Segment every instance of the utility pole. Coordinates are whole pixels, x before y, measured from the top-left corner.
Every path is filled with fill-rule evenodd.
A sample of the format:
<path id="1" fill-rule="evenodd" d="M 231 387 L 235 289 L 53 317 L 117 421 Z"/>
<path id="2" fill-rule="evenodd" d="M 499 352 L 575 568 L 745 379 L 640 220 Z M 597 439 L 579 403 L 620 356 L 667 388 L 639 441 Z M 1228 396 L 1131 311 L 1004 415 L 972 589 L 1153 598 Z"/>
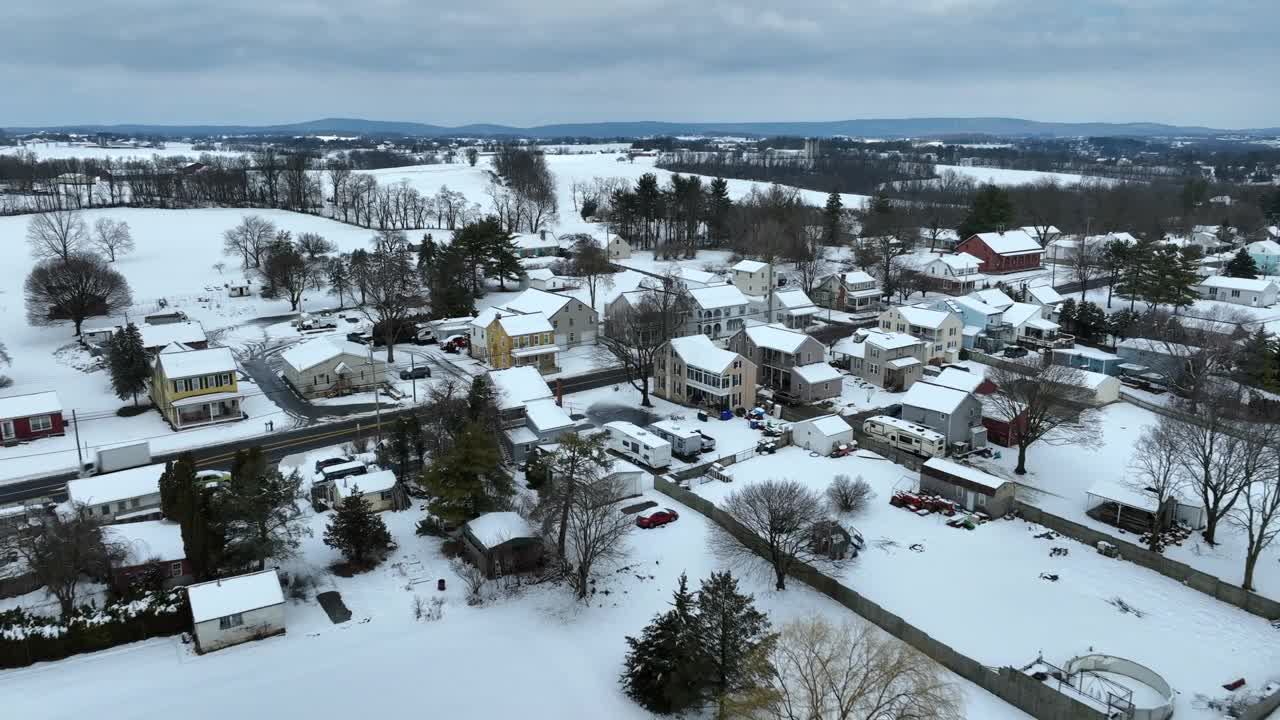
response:
<path id="1" fill-rule="evenodd" d="M 78 463 L 78 469 L 77 474 L 83 473 L 84 467 L 84 463 L 81 445 L 78 422 L 76 414 L 76 410 L 72 409 L 72 413 L 73 419 L 72 423 L 74 427 L 75 435 L 75 440 L 77 449 Z"/>
<path id="2" fill-rule="evenodd" d="M 415 405 L 417 404 L 416 381 L 417 380 L 415 371 L 415 355 L 410 354 L 411 362 L 411 376 L 413 391 L 413 401 Z"/>

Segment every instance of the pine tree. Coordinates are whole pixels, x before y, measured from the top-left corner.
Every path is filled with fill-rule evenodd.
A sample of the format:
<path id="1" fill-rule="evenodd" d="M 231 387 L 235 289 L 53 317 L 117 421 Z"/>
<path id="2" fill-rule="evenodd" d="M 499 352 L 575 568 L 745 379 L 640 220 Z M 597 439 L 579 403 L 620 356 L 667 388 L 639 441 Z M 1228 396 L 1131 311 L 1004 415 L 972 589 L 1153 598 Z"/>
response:
<path id="1" fill-rule="evenodd" d="M 1090 341 L 1097 340 L 1107 327 L 1107 317 L 1104 311 L 1094 303 L 1087 301 L 1080 305 L 1076 313 L 1075 324 L 1077 334 Z"/>
<path id="2" fill-rule="evenodd" d="M 371 503 L 364 498 L 357 485 L 352 487 L 351 494 L 340 503 L 324 534 L 324 544 L 340 551 L 350 564 L 358 568 L 366 568 L 391 541 L 391 537 L 381 516 L 373 511 Z"/>
<path id="3" fill-rule="evenodd" d="M 296 471 L 286 476 L 266 456 L 260 446 L 236 452 L 229 479 L 216 495 L 215 510 L 224 528 L 229 558 L 238 566 L 256 565 L 259 570 L 263 569 L 268 558 L 283 559 L 292 556 L 300 545 L 301 537 L 309 534 L 298 500 L 301 494 L 301 476 Z"/>
<path id="4" fill-rule="evenodd" d="M 480 422 L 495 406 L 496 401 L 493 387 L 482 376 L 475 376 L 469 389 L 467 400 L 469 421 Z"/>
<path id="5" fill-rule="evenodd" d="M 494 233 L 490 238 L 488 250 L 488 256 L 485 267 L 486 273 L 499 279 L 500 289 L 505 292 L 505 280 L 510 279 L 517 280 L 524 269 L 520 261 L 519 255 L 512 236 L 505 232 Z"/>
<path id="6" fill-rule="evenodd" d="M 225 542 L 222 528 L 213 510 L 214 496 L 220 489 L 198 482 L 193 455 L 185 453 L 167 465 L 159 480 L 162 516 L 179 524 L 186 558 L 192 566 L 192 574 L 199 582 L 217 576 L 223 562 Z"/>
<path id="7" fill-rule="evenodd" d="M 118 398 L 122 400 L 132 396 L 135 407 L 138 403 L 138 393 L 145 391 L 152 372 L 149 357 L 137 326 L 129 322 L 125 327 L 113 335 L 107 345 L 107 361 L 113 388 Z"/>
<path id="8" fill-rule="evenodd" d="M 830 246 L 838 246 L 842 244 L 843 233 L 842 222 L 842 214 L 843 206 L 841 197 L 838 191 L 832 190 L 829 194 L 823 211 L 824 223 L 824 243 Z"/>
<path id="9" fill-rule="evenodd" d="M 1253 279 L 1257 278 L 1258 272 L 1258 267 L 1252 256 L 1248 253 L 1246 248 L 1240 248 L 1237 252 L 1225 266 L 1223 272 L 1224 275 L 1229 277 Z"/>
<path id="10" fill-rule="evenodd" d="M 1201 282 L 1199 274 L 1201 257 L 1199 249 L 1195 245 L 1178 250 L 1175 254 L 1171 273 L 1165 280 L 1168 304 L 1172 305 L 1175 309 L 1187 307 L 1195 303 L 1199 299 L 1199 295 L 1194 288 Z"/>
<path id="11" fill-rule="evenodd" d="M 1102 263 L 1108 278 L 1107 308 L 1111 307 L 1113 294 L 1123 272 L 1129 261 L 1128 258 L 1132 248 L 1128 243 L 1118 240 L 1113 240 L 1106 245 L 1103 252 Z"/>
<path id="12" fill-rule="evenodd" d="M 727 244 L 729 234 L 728 225 L 733 203 L 729 196 L 727 180 L 718 176 L 709 183 L 709 193 L 706 205 L 707 216 L 706 220 L 709 236 L 713 244 Z"/>
<path id="13" fill-rule="evenodd" d="M 428 285 L 433 316 L 438 318 L 468 316 L 474 314 L 475 298 L 466 280 L 472 273 L 468 265 L 465 251 L 457 245 L 449 244 L 437 253 L 436 260 L 431 269 Z"/>
<path id="14" fill-rule="evenodd" d="M 1070 328 L 1074 331 L 1076 329 L 1077 305 L 1074 298 L 1068 298 L 1063 301 L 1059 308 L 1059 323 L 1064 326 Z"/>
<path id="15" fill-rule="evenodd" d="M 1137 243 L 1130 247 L 1125 258 L 1126 262 L 1119 273 L 1119 280 L 1117 287 L 1122 296 L 1127 296 L 1130 300 L 1130 311 L 1134 310 L 1134 305 L 1137 299 L 1145 299 L 1150 268 L 1157 245 L 1155 240 L 1148 236 L 1139 239 Z"/>
<path id="16" fill-rule="evenodd" d="M 1253 386 L 1268 389 L 1275 386 L 1280 377 L 1277 376 L 1277 353 L 1271 337 L 1263 328 L 1259 327 L 1244 340 L 1235 358 L 1235 365 L 1240 381 Z"/>
<path id="17" fill-rule="evenodd" d="M 766 615 L 755 608 L 752 596 L 739 593 L 737 581 L 728 571 L 714 574 L 702 582 L 697 601 L 698 610 L 697 637 L 702 656 L 701 673 L 706 684 L 707 699 L 717 704 L 717 716 L 723 719 L 736 698 L 753 692 L 768 684 L 767 665 L 762 660 L 768 653 L 777 637 L 769 632 L 770 624 Z"/>
<path id="18" fill-rule="evenodd" d="M 458 439 L 453 448 L 440 457 L 434 458 L 420 480 L 432 497 L 427 509 L 434 517 L 451 524 L 460 524 L 483 513 L 506 507 L 515 490 L 512 480 L 501 468 L 502 459 L 494 437 L 478 423 L 469 423 Z"/>
<path id="19" fill-rule="evenodd" d="M 1009 229 L 1014 225 L 1014 207 L 1007 191 L 993 184 L 987 184 L 978 190 L 965 217 L 957 228 L 957 234 L 961 240 L 967 239 L 974 234 Z"/>
<path id="20" fill-rule="evenodd" d="M 679 713 L 692 708 L 700 700 L 703 677 L 699 671 L 702 661 L 702 653 L 696 641 L 697 618 L 694 612 L 696 599 L 689 591 L 687 578 L 683 573 L 673 597 L 671 609 L 655 617 L 638 638 L 626 637 L 629 650 L 624 660 L 624 670 L 619 680 L 625 693 L 645 709 L 657 714 Z"/>

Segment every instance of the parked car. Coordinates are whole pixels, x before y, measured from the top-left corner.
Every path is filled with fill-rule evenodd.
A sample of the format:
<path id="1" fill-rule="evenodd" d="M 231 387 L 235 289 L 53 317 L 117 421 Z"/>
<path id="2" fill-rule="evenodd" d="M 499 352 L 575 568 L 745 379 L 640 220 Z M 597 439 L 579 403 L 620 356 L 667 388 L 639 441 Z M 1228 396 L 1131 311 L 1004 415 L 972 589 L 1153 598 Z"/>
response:
<path id="1" fill-rule="evenodd" d="M 642 515 L 636 518 L 636 525 L 643 529 L 648 529 L 658 527 L 678 520 L 678 513 L 674 510 L 668 508 L 663 510 L 657 511 L 646 516 Z"/>
<path id="2" fill-rule="evenodd" d="M 349 456 L 337 456 L 339 457 L 328 458 L 315 461 L 315 473 L 321 473 L 324 468 L 347 463 L 352 462 L 353 458 Z"/>
<path id="3" fill-rule="evenodd" d="M 436 344 L 438 340 L 435 335 L 434 331 L 430 328 L 424 328 L 419 330 L 416 341 L 416 344 L 421 345 Z"/>
<path id="4" fill-rule="evenodd" d="M 777 450 L 777 442 L 770 440 L 762 440 L 757 443 L 756 450 L 756 454 L 774 454 Z"/>
<path id="5" fill-rule="evenodd" d="M 1026 356 L 1028 354 L 1028 350 L 1024 347 L 1018 346 L 1011 346 L 1004 349 L 1004 356 L 1008 358 L 1018 358 Z"/>
<path id="6" fill-rule="evenodd" d="M 458 349 L 463 349 L 469 347 L 469 340 L 468 336 L 460 334 L 456 334 L 448 337 L 444 340 L 443 345 L 451 345 Z"/>
<path id="7" fill-rule="evenodd" d="M 399 376 L 401 380 L 408 380 L 430 378 L 431 372 L 428 366 L 423 365 L 409 369 L 401 370 Z"/>
<path id="8" fill-rule="evenodd" d="M 363 344 L 369 344 L 371 338 L 365 333 L 357 331 L 346 334 L 347 340 L 354 343 Z"/>

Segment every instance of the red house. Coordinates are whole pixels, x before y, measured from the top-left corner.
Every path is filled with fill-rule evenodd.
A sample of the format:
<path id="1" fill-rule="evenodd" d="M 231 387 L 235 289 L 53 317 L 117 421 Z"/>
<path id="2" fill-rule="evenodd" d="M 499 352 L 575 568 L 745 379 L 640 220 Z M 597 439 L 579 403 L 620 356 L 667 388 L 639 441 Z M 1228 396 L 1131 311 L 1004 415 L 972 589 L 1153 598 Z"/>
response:
<path id="1" fill-rule="evenodd" d="M 131 585 L 154 579 L 166 588 L 191 584 L 193 580 L 191 565 L 186 558 L 180 524 L 165 519 L 139 522 L 105 525 L 102 529 L 103 543 L 119 551 L 119 558 L 115 566 L 111 568 L 112 585 L 122 592 Z"/>
<path id="2" fill-rule="evenodd" d="M 989 274 L 1008 273 L 1041 268 L 1044 250 L 1035 238 L 1020 229 L 1000 232 L 979 233 L 971 236 L 956 246 L 956 252 L 963 252 L 975 256 L 981 261 L 978 271 Z"/>
<path id="3" fill-rule="evenodd" d="M 62 436 L 65 432 L 65 424 L 60 401 L 55 390 L 37 393 L 9 396 L 0 398 L 0 441 L 5 446 L 49 436 Z"/>

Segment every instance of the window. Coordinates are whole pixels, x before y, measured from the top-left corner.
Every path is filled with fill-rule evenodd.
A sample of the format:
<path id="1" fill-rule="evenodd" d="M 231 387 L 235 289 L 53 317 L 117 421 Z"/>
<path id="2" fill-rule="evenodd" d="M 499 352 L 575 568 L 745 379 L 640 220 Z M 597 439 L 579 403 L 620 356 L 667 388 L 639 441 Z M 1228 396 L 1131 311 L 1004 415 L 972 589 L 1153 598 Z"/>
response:
<path id="1" fill-rule="evenodd" d="M 130 500 L 130 506 L 132 509 L 136 509 L 140 507 L 141 503 L 139 498 L 134 498 Z"/>
<path id="2" fill-rule="evenodd" d="M 29 420 L 30 430 L 33 432 L 45 431 L 51 429 L 52 425 L 51 417 L 47 415 L 30 417 Z"/>
<path id="3" fill-rule="evenodd" d="M 568 320 L 569 327 L 573 327 L 574 325 L 574 318 L 570 317 Z"/>
<path id="4" fill-rule="evenodd" d="M 380 500 L 390 500 L 392 495 L 391 491 L 387 490 L 385 491 L 381 491 L 380 496 Z"/>
<path id="5" fill-rule="evenodd" d="M 222 630 L 226 630 L 241 626 L 244 624 L 243 618 L 241 613 L 235 613 L 230 615 L 219 618 L 219 628 Z"/>
<path id="6" fill-rule="evenodd" d="M 110 515 L 110 504 L 104 505 L 100 507 L 100 514 L 104 516 Z"/>
<path id="7" fill-rule="evenodd" d="M 182 569 L 182 563 L 179 561 L 175 562 L 172 562 L 170 566 L 170 576 L 175 578 L 179 577 L 183 574 Z"/>
<path id="8" fill-rule="evenodd" d="M 117 502 L 117 513 L 123 513 L 127 511 L 127 503 L 123 501 Z"/>
<path id="9" fill-rule="evenodd" d="M 559 328 L 559 321 L 557 320 L 553 320 L 552 323 L 554 328 Z"/>
<path id="10" fill-rule="evenodd" d="M 1241 296 L 1241 291 L 1239 290 L 1234 290 L 1234 288 L 1231 292 L 1231 297 L 1236 298 Z"/>

